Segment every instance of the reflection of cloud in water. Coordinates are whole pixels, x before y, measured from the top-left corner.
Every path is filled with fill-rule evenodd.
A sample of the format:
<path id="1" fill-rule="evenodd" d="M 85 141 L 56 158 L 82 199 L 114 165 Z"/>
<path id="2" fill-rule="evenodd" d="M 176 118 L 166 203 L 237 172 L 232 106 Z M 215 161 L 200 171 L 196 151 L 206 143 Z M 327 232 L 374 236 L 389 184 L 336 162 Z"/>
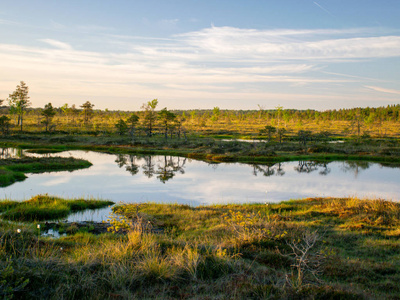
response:
<path id="1" fill-rule="evenodd" d="M 66 176 L 58 174 L 53 174 L 53 177 L 54 179 L 49 180 L 42 183 L 40 184 L 43 186 L 52 186 L 64 184 L 70 181 L 70 178 Z M 55 177 L 57 178 L 54 178 Z"/>
<path id="2" fill-rule="evenodd" d="M 46 193 L 68 197 L 94 196 L 115 201 L 134 202 L 152 201 L 157 202 L 188 203 L 195 205 L 206 203 L 247 202 L 273 202 L 306 197 L 323 196 L 343 197 L 357 195 L 362 198 L 370 195 L 399 200 L 400 172 L 399 168 L 383 168 L 374 163 L 362 164 L 335 162 L 326 164 L 330 171 L 321 177 L 320 172 L 325 170 L 325 166 L 313 163 L 308 166 L 311 173 L 300 173 L 295 170 L 299 167 L 299 162 L 290 162 L 268 166 L 235 163 L 212 165 L 199 161 L 174 157 L 156 156 L 152 157 L 123 155 L 119 157 L 115 155 L 78 151 L 70 151 L 61 155 L 65 156 L 75 155 L 80 158 L 87 159 L 93 163 L 92 167 L 72 172 L 33 174 L 26 180 L 1 189 L 2 195 L 12 196 L 19 199 L 42 193 Z M 143 167 L 151 163 L 154 165 L 154 170 L 148 170 L 149 177 L 145 176 Z M 135 171 L 137 166 L 137 174 L 132 174 L 126 170 L 128 166 Z M 163 176 L 164 183 L 160 182 L 157 176 Z M 118 159 L 121 163 L 121 167 L 114 161 Z M 252 175 L 256 169 L 257 176 Z"/>

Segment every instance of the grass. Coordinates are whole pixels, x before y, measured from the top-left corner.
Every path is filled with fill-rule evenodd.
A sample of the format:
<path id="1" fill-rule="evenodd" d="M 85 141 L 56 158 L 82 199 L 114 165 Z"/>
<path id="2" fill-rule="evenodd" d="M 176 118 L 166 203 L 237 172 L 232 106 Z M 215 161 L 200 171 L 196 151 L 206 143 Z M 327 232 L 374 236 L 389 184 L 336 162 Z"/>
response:
<path id="1" fill-rule="evenodd" d="M 15 182 L 24 180 L 27 176 L 23 173 L 40 173 L 56 171 L 73 170 L 90 167 L 92 164 L 88 161 L 82 159 L 78 159 L 70 157 L 69 158 L 55 157 L 41 157 L 37 158 L 33 157 L 25 157 L 21 158 L 9 158 L 0 160 L 0 186 L 4 187 L 10 185 Z"/>
<path id="2" fill-rule="evenodd" d="M 155 136 L 150 138 L 138 137 L 133 144 L 128 136 L 117 136 L 110 134 L 105 134 L 96 136 L 84 135 L 73 135 L 59 134 L 50 136 L 27 134 L 20 134 L 15 136 L 3 137 L 3 147 L 17 147 L 42 152 L 72 150 L 76 149 L 97 151 L 120 154 L 135 154 L 172 155 L 213 162 L 231 162 L 258 163 L 262 164 L 301 160 L 335 161 L 333 160 L 370 161 L 388 164 L 400 164 L 400 148 L 399 140 L 394 138 L 357 139 L 345 138 L 343 143 L 328 143 L 324 140 L 316 139 L 308 142 L 306 146 L 301 144 L 294 138 L 288 138 L 281 143 L 274 141 L 267 143 L 251 143 L 235 141 L 225 141 L 197 135 L 193 135 L 186 139 L 174 139 L 166 140 L 160 136 Z"/>
<path id="3" fill-rule="evenodd" d="M 101 200 L 90 200 L 80 199 L 68 200 L 57 197 L 46 195 L 38 195 L 28 200 L 22 202 L 6 200 L 0 201 L 0 206 L 1 218 L 6 220 L 27 222 L 28 221 L 39 221 L 59 219 L 67 217 L 71 213 L 84 210 L 100 208 L 114 204 L 113 202 Z"/>
<path id="4" fill-rule="evenodd" d="M 13 295 L 19 299 L 58 299 L 62 298 L 99 299 L 177 299 L 396 299 L 400 292 L 397 282 L 400 278 L 400 204 L 382 200 L 363 200 L 352 198 L 313 198 L 272 204 L 244 204 L 218 205 L 194 207 L 186 205 L 166 204 L 128 204 L 115 206 L 110 220 L 115 232 L 97 235 L 82 232 L 55 239 L 39 237 L 33 223 L 18 224 L 11 222 L 0 222 L 0 269 L 9 271 L 0 273 L 2 285 L 7 287 L 7 296 Z M 48 204 L 51 197 L 46 200 L 39 196 L 30 201 L 36 205 Z M 2 208 L 10 210 L 14 209 L 12 201 L 5 201 Z"/>
<path id="5" fill-rule="evenodd" d="M 10 185 L 18 181 L 22 181 L 27 178 L 22 172 L 19 172 L 13 171 L 3 167 L 0 167 L 0 186 L 2 187 Z"/>

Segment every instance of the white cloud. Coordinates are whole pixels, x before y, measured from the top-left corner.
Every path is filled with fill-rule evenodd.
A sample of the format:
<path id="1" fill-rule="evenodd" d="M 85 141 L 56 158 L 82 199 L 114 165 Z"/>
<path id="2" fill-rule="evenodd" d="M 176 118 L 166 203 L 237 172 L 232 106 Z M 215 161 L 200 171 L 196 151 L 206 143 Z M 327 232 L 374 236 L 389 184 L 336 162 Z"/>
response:
<path id="1" fill-rule="evenodd" d="M 330 39 L 326 38 L 314 40 L 318 35 L 324 36 L 341 33 L 344 34 L 351 33 L 353 34 L 362 31 L 357 29 L 351 30 L 346 30 L 342 32 L 337 30 L 273 30 L 263 31 L 251 29 L 242 29 L 227 27 L 212 27 L 196 32 L 192 32 L 179 35 L 183 42 L 192 47 L 205 53 L 214 53 L 219 59 L 222 55 L 229 58 L 236 57 L 245 58 L 249 60 L 258 60 L 262 59 L 266 61 L 280 59 L 315 59 L 320 60 L 381 57 L 388 57 L 399 56 L 400 50 L 400 36 L 361 37 L 355 37 Z M 301 36 L 304 36 L 302 40 L 293 40 L 293 37 Z M 309 36 L 312 38 L 305 38 Z"/>
<path id="2" fill-rule="evenodd" d="M 217 100 L 234 101 L 253 99 L 258 103 L 262 100 L 283 101 L 288 98 L 292 101 L 331 101 L 339 98 L 354 99 L 358 91 L 340 91 L 340 87 L 354 83 L 366 86 L 366 78 L 327 72 L 324 68 L 327 64 L 336 61 L 344 61 L 348 62 L 385 57 L 400 56 L 400 36 L 358 37 L 366 34 L 367 29 L 327 30 L 261 30 L 224 27 L 213 27 L 164 39 L 104 34 L 101 43 L 111 46 L 116 51 L 110 52 L 76 50 L 73 46 L 62 41 L 51 39 L 41 39 L 43 46 L 39 47 L 5 44 L 0 44 L 0 67 L 3 71 L 0 75 L 0 98 L 8 95 L 20 80 L 25 80 L 30 84 L 33 102 L 35 94 L 44 103 L 59 98 L 57 105 L 61 105 L 67 101 L 81 97 L 102 98 L 136 99 L 143 100 L 162 96 L 177 101 L 184 99 L 206 99 L 210 102 Z M 367 101 L 378 98 L 365 92 L 360 98 Z M 139 107 L 127 107 L 122 104 L 115 108 L 135 109 Z M 100 104 L 95 107 L 110 107 Z M 325 91 L 315 89 L 322 86 Z M 389 96 L 382 96 L 383 101 Z M 200 101 L 203 106 L 207 101 Z M 306 88 L 312 85 L 313 90 Z M 200 107 L 195 103 L 191 106 Z M 281 89 L 276 88 L 279 83 Z M 172 108 L 170 104 L 165 105 Z"/>
<path id="3" fill-rule="evenodd" d="M 383 93 L 387 93 L 400 95 L 400 91 L 398 90 L 382 88 L 383 87 L 369 86 L 365 86 L 366 88 L 371 89 L 375 91 L 381 92 Z"/>
<path id="4" fill-rule="evenodd" d="M 163 24 L 172 25 L 176 25 L 179 21 L 179 19 L 163 19 L 165 20 L 161 20 L 162 25 Z"/>
<path id="5" fill-rule="evenodd" d="M 4 19 L 0 19 L 0 24 L 9 25 L 19 25 L 21 24 L 13 21 L 12 21 Z"/>
<path id="6" fill-rule="evenodd" d="M 68 44 L 63 42 L 51 39 L 42 39 L 39 41 L 41 41 L 50 45 L 56 48 L 63 50 L 69 50 L 67 51 L 73 50 L 71 46 L 71 45 Z"/>

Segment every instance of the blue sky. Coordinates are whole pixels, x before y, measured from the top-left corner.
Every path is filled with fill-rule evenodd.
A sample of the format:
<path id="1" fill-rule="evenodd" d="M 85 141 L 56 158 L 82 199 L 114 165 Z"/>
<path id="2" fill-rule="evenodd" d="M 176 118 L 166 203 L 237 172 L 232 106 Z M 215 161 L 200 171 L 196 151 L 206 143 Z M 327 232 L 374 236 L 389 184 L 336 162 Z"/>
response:
<path id="1" fill-rule="evenodd" d="M 276 107 L 323 110 L 337 108 L 376 106 L 400 103 L 400 1 L 341 0 L 251 1 L 198 1 L 190 0 L 172 1 L 160 0 L 138 1 L 0 1 L 0 99 L 6 99 L 22 79 L 29 85 L 32 104 L 37 108 L 49 102 L 58 107 L 65 103 L 79 105 L 88 100 L 101 109 L 139 110 L 142 103 L 158 97 L 160 107 L 172 109 L 205 109 L 217 106 L 223 109 L 257 109 L 259 105 L 267 109 Z"/>

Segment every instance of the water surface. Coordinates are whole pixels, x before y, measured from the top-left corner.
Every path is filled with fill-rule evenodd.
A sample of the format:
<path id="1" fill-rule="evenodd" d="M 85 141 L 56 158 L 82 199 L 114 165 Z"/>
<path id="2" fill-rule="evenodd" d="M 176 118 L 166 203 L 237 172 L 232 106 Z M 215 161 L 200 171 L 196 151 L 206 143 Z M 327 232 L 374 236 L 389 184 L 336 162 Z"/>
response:
<path id="1" fill-rule="evenodd" d="M 88 151 L 70 151 L 49 155 L 82 158 L 91 161 L 94 165 L 87 169 L 39 174 L 29 174 L 26 180 L 0 189 L 0 197 L 23 200 L 35 195 L 46 193 L 68 198 L 81 197 L 92 197 L 113 200 L 111 201 L 130 203 L 151 201 L 169 203 L 182 203 L 196 205 L 223 203 L 275 202 L 297 198 L 326 196 L 339 197 L 356 196 L 362 198 L 382 198 L 396 201 L 400 200 L 400 168 L 383 167 L 379 164 L 366 162 L 334 162 L 323 164 L 312 162 L 289 162 L 271 165 L 253 165 L 237 163 L 228 163 L 212 164 L 180 157 L 162 156 L 113 155 Z M 106 208 L 102 210 L 91 212 L 89 219 L 97 220 L 105 218 L 110 209 Z"/>

